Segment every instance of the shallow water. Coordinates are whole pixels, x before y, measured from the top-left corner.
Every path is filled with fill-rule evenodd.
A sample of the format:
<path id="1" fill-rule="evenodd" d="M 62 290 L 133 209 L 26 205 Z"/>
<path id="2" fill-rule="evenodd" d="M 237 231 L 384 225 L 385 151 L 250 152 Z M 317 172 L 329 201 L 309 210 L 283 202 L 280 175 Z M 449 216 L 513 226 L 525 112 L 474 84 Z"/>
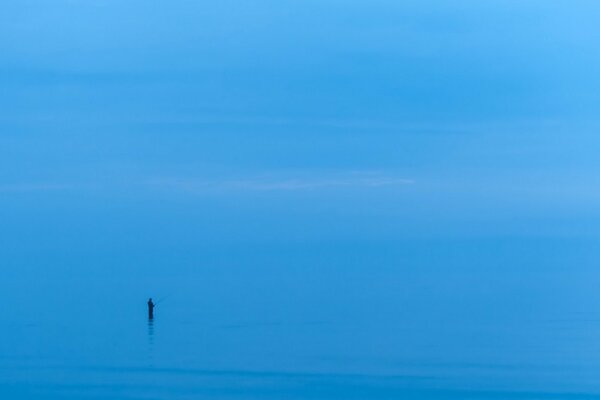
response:
<path id="1" fill-rule="evenodd" d="M 252 399 L 256 398 L 361 399 L 413 398 L 418 399 L 540 399 L 593 398 L 600 393 L 597 373 L 600 369 L 600 313 L 595 311 L 595 274 L 586 263 L 564 267 L 565 253 L 595 255 L 592 243 L 564 243 L 559 254 L 549 242 L 531 243 L 528 249 L 538 255 L 543 268 L 534 268 L 516 258 L 512 266 L 493 260 L 520 241 L 500 247 L 481 240 L 473 248 L 467 240 L 444 244 L 429 242 L 374 245 L 341 252 L 337 248 L 256 246 L 217 249 L 201 264 L 173 264 L 167 269 L 144 269 L 124 263 L 101 269 L 89 265 L 74 269 L 66 263 L 37 271 L 42 275 L 32 275 L 34 268 L 6 268 L 2 288 L 2 317 L 0 321 L 0 394 L 2 398 L 79 399 Z M 145 302 L 149 293 L 159 301 L 153 322 L 146 319 Z M 479 257 L 488 260 L 485 268 L 473 261 Z M 378 262 L 376 253 L 386 252 L 385 262 Z M 426 249 L 430 246 L 437 248 L 434 257 Z M 410 254 L 410 265 L 400 261 Z M 444 258 L 446 265 L 431 263 Z"/>

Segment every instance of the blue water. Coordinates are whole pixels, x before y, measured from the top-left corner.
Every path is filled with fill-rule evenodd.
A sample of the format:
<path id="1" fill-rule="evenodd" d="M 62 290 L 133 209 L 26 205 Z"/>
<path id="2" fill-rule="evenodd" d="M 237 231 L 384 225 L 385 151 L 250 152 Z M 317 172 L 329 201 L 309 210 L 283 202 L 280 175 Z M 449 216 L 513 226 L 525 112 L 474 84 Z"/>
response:
<path id="1" fill-rule="evenodd" d="M 0 397 L 15 399 L 259 399 L 399 399 L 563 399 L 596 398 L 600 393 L 600 313 L 597 309 L 595 275 L 588 259 L 597 252 L 592 242 L 489 238 L 452 241 L 402 241 L 359 246 L 347 244 L 247 245 L 204 249 L 203 255 L 191 259 L 174 257 L 161 268 L 150 268 L 115 256 L 113 263 L 64 255 L 47 261 L 23 257 L 23 261 L 34 264 L 4 268 L 0 294 Z M 159 300 L 154 321 L 146 319 L 145 302 L 150 295 Z M 531 265 L 526 254 L 536 253 L 540 265 Z"/>

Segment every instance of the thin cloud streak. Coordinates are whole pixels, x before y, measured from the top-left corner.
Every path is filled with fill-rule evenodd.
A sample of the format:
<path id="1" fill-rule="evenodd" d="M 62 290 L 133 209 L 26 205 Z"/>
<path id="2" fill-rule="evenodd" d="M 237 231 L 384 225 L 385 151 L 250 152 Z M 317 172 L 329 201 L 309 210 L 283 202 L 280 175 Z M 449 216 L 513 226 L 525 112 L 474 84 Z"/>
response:
<path id="1" fill-rule="evenodd" d="M 68 183 L 39 182 L 0 184 L 0 193 L 10 194 L 64 191 L 62 190 L 100 188 L 106 190 L 113 188 L 125 186 L 130 188 L 148 186 L 169 188 L 177 190 L 197 193 L 221 191 L 252 191 L 256 192 L 283 191 L 308 191 L 332 189 L 353 188 L 373 189 L 414 184 L 414 180 L 389 176 L 361 173 L 348 175 L 320 178 L 301 177 L 297 178 L 265 177 L 233 179 L 175 178 L 171 177 L 146 180 L 133 179 L 127 183 L 116 183 L 100 185 L 92 182 Z"/>
<path id="2" fill-rule="evenodd" d="M 17 193 L 40 192 L 55 191 L 64 190 L 72 188 L 72 185 L 65 184 L 47 183 L 16 183 L 14 184 L 0 184 L 0 193 Z"/>
<path id="3" fill-rule="evenodd" d="M 185 191 L 198 192 L 220 190 L 259 191 L 309 191 L 323 189 L 348 188 L 377 188 L 394 186 L 409 185 L 415 183 L 411 179 L 383 176 L 368 176 L 361 175 L 355 176 L 329 178 L 296 178 L 280 179 L 257 178 L 222 180 L 189 179 L 175 178 L 158 179 L 149 182 L 150 185 L 168 187 Z"/>

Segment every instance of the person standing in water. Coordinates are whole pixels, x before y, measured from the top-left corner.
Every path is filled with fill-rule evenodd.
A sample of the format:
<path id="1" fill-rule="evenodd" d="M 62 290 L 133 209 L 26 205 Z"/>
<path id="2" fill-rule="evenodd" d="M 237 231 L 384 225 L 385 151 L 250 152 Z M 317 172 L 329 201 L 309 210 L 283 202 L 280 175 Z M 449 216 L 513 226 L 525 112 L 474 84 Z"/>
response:
<path id="1" fill-rule="evenodd" d="M 147 303 L 148 307 L 148 317 L 149 319 L 153 319 L 154 315 L 154 309 L 155 305 L 151 297 L 148 301 Z"/>

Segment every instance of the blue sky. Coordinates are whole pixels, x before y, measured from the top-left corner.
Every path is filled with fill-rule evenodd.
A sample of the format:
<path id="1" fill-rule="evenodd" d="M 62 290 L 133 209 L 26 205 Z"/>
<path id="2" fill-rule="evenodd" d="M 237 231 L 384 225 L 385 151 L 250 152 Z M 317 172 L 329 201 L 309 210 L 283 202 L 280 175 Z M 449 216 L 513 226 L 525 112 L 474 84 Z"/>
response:
<path id="1" fill-rule="evenodd" d="M 28 1 L 4 2 L 0 7 L 0 196 L 3 240 L 14 244 L 13 258 L 56 241 L 58 250 L 71 246 L 131 245 L 134 236 L 140 248 L 187 242 L 190 252 L 196 242 L 352 242 L 422 238 L 486 237 L 507 235 L 595 238 L 598 213 L 597 176 L 599 65 L 597 18 L 600 6 L 594 1 L 434 1 L 222 1 L 209 4 L 191 1 Z"/>

